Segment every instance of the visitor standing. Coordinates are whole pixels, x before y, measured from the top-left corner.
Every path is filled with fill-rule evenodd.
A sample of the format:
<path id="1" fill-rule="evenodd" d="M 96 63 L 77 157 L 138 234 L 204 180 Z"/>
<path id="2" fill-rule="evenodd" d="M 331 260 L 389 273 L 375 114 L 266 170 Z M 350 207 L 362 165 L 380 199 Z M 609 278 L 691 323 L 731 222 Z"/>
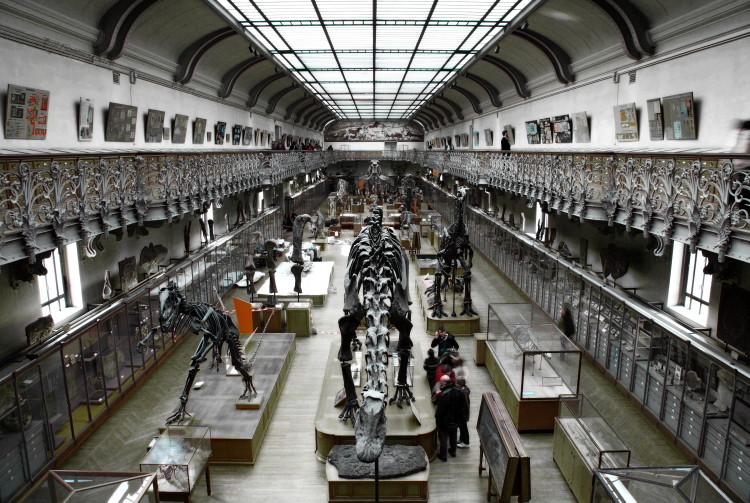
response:
<path id="1" fill-rule="evenodd" d="M 450 454 L 452 458 L 456 456 L 458 427 L 463 418 L 468 416 L 465 396 L 450 380 L 448 376 L 441 377 L 441 390 L 438 397 L 435 415 L 439 445 L 438 460 L 447 461 L 447 455 Z"/>
<path id="2" fill-rule="evenodd" d="M 466 385 L 466 381 L 464 377 L 457 377 L 456 382 L 456 387 L 464 394 L 466 402 L 465 414 L 459 424 L 459 434 L 457 446 L 459 448 L 469 448 L 470 439 L 469 436 L 468 423 L 470 412 L 470 388 Z"/>
<path id="3" fill-rule="evenodd" d="M 430 347 L 438 347 L 438 358 L 441 358 L 446 351 L 451 348 L 457 350 L 459 349 L 459 345 L 454 336 L 445 330 L 444 326 L 440 326 L 436 332 Z"/>
<path id="4" fill-rule="evenodd" d="M 504 151 L 510 151 L 511 149 L 510 143 L 508 137 L 508 132 L 504 130 L 502 133 L 501 144 L 501 150 Z"/>

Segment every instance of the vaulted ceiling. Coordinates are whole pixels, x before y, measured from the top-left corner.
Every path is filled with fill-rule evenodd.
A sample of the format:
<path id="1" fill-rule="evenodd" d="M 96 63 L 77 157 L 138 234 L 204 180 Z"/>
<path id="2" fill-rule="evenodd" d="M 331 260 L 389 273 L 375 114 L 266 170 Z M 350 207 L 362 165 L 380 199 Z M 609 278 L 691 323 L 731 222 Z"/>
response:
<path id="1" fill-rule="evenodd" d="M 77 36 L 97 56 L 172 80 L 175 86 L 185 86 L 248 109 L 319 130 L 335 118 L 415 118 L 429 130 L 532 97 L 541 90 L 574 85 L 579 79 L 659 54 L 674 38 L 675 27 L 689 26 L 689 19 L 738 2 L 730 0 L 414 0 L 408 2 L 365 0 L 119 0 L 35 0 L 35 8 L 63 27 L 76 26 Z M 4 8 L 15 2 L 0 0 Z"/>

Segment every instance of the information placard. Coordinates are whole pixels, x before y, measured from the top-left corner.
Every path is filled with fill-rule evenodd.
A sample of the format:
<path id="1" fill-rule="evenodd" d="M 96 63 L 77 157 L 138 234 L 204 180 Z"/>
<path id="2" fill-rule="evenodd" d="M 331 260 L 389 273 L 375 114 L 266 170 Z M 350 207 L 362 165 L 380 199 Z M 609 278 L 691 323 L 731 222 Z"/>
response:
<path id="1" fill-rule="evenodd" d="M 8 88 L 6 108 L 5 139 L 11 139 L 42 140 L 46 139 L 50 91 L 41 90 L 9 84 Z"/>

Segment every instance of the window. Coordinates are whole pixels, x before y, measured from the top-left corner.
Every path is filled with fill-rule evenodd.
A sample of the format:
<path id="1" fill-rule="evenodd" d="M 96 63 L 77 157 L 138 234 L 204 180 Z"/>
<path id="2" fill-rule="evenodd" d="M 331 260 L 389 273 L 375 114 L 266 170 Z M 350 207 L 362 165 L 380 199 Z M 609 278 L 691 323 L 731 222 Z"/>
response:
<path id="1" fill-rule="evenodd" d="M 708 259 L 703 254 L 701 250 L 697 250 L 694 254 L 689 252 L 688 246 L 675 242 L 674 247 L 669 295 L 669 301 L 670 307 L 687 318 L 704 326 L 708 319 L 712 281 L 712 276 L 704 273 L 704 269 L 708 263 Z"/>
<path id="2" fill-rule="evenodd" d="M 63 253 L 58 249 L 54 249 L 52 255 L 43 261 L 43 265 L 48 271 L 46 275 L 38 276 L 37 279 L 43 316 L 52 314 L 54 321 L 58 322 L 79 310 L 81 305 L 81 292 L 77 246 L 73 242 L 62 249 Z"/>

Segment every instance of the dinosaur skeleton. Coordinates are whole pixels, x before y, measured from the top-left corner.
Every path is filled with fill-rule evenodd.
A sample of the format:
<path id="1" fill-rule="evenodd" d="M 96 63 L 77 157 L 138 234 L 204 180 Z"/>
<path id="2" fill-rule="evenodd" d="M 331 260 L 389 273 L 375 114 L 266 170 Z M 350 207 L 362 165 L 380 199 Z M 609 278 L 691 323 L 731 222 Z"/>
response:
<path id="1" fill-rule="evenodd" d="M 293 264 L 291 267 L 291 271 L 295 279 L 294 291 L 298 293 L 302 293 L 301 280 L 302 271 L 309 271 L 312 262 L 304 260 L 302 252 L 302 243 L 305 224 L 312 222 L 312 218 L 307 214 L 304 214 L 296 216 L 293 225 L 293 247 L 290 259 Z"/>
<path id="2" fill-rule="evenodd" d="M 207 360 L 208 353 L 212 351 L 212 362 L 209 368 L 219 369 L 219 364 L 223 361 L 221 357 L 223 344 L 227 343 L 232 365 L 243 378 L 244 390 L 240 398 L 245 398 L 252 394 L 257 395 L 250 372 L 252 366 L 244 357 L 239 340 L 239 331 L 229 316 L 215 309 L 211 305 L 200 302 L 187 302 L 174 281 L 169 281 L 166 287 L 161 288 L 159 295 L 160 312 L 159 317 L 160 325 L 153 328 L 136 346 L 137 352 L 143 352 L 147 343 L 155 334 L 158 329 L 167 334 L 177 326 L 178 319 L 186 317 L 193 333 L 202 336 L 196 351 L 190 359 L 191 363 L 183 391 L 179 399 L 179 404 L 166 420 L 167 425 L 175 422 L 179 423 L 188 414 L 186 408 L 190 392 L 201 364 Z"/>
<path id="3" fill-rule="evenodd" d="M 457 189 L 454 211 L 454 222 L 444 233 L 441 243 L 441 249 L 438 253 L 434 284 L 425 293 L 433 295 L 432 316 L 436 318 L 446 317 L 447 315 L 444 311 L 441 297 L 442 279 L 445 274 L 450 274 L 453 284 L 456 284 L 456 270 L 458 263 L 464 269 L 463 278 L 463 285 L 464 295 L 462 315 L 473 316 L 477 315 L 472 306 L 471 291 L 471 274 L 473 251 L 470 245 L 468 230 L 464 222 L 463 215 L 465 198 L 468 192 L 468 187 L 462 186 Z M 451 316 L 456 317 L 455 305 Z"/>
<path id="4" fill-rule="evenodd" d="M 337 356 L 341 364 L 347 401 L 341 419 L 354 421 L 357 457 L 360 461 L 369 463 L 377 460 L 383 448 L 386 432 L 385 408 L 388 397 L 387 372 L 389 334 L 388 325 L 394 325 L 399 331 L 398 352 L 400 365 L 395 394 L 390 403 L 396 402 L 400 408 L 402 401 L 410 401 L 414 399 L 407 383 L 407 370 L 412 344 L 410 337 L 411 327 L 408 288 L 408 257 L 393 229 L 382 226 L 383 208 L 377 207 L 370 222 L 355 239 L 350 251 L 345 278 L 344 316 L 340 318 L 341 345 Z M 351 373 L 352 342 L 356 340 L 355 330 L 364 316 L 367 324 L 365 362 L 367 380 L 363 388 L 363 402 L 360 408 Z M 360 288 L 363 294 L 363 302 L 359 296 Z"/>

